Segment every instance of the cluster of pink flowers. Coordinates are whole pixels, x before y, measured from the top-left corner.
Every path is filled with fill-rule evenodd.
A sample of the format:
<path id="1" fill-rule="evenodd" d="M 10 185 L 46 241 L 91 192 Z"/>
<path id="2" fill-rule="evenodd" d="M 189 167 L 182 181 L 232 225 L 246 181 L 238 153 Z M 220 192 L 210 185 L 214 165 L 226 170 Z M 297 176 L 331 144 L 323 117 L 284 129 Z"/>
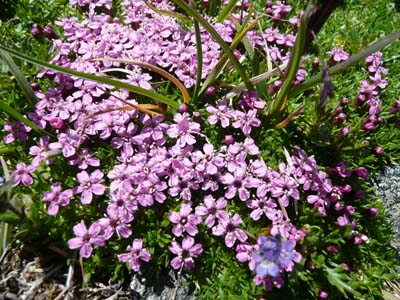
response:
<path id="1" fill-rule="evenodd" d="M 234 249 L 239 262 L 248 262 L 250 269 L 256 272 L 255 284 L 263 284 L 268 289 L 283 284 L 283 273 L 292 271 L 294 264 L 300 261 L 302 255 L 294 249 L 306 233 L 293 225 L 286 211 L 293 202 L 306 201 L 317 209 L 324 218 L 330 210 L 341 214 L 337 220 L 339 226 L 351 224 L 356 231 L 356 225 L 350 218 L 355 212 L 351 206 L 340 207 L 340 201 L 352 188 L 334 185 L 325 172 L 319 170 L 315 159 L 299 149 L 275 170 L 266 164 L 252 135 L 260 126 L 266 102 L 259 99 L 257 93 L 245 91 L 234 107 L 222 99 L 206 107 L 205 115 L 189 113 L 184 105 L 170 121 L 161 116 L 150 116 L 135 110 L 117 110 L 126 103 L 139 104 L 127 90 L 114 91 L 110 86 L 47 71 L 40 76 L 49 76 L 59 85 L 44 92 L 36 91 L 39 101 L 29 118 L 41 128 L 56 131 L 56 141 L 43 135 L 28 153 L 33 157 L 31 165 L 19 163 L 13 173 L 14 185 L 33 185 L 32 174 L 40 164 L 53 164 L 53 155 L 61 155 L 68 165 L 76 171 L 75 186 L 63 188 L 60 182 L 52 182 L 42 199 L 46 203 L 48 215 L 56 215 L 76 199 L 83 206 L 98 202 L 107 203 L 104 215 L 87 227 L 83 221 L 72 228 L 75 235 L 68 243 L 70 249 L 80 249 L 80 255 L 85 258 L 91 257 L 94 246 L 103 247 L 114 236 L 125 239 L 134 237 L 132 244 L 117 258 L 122 262 L 127 262 L 134 271 L 138 271 L 142 262 L 150 261 L 150 254 L 135 231 L 135 215 L 158 205 L 169 205 L 168 217 L 173 237 L 169 249 L 174 256 L 170 265 L 175 269 L 192 269 L 195 265 L 194 259 L 203 252 L 202 244 L 196 238 L 202 225 L 211 235 L 222 238 L 226 247 Z M 197 54 L 194 30 L 185 31 L 172 17 L 158 14 L 143 1 L 127 0 L 122 1 L 122 20 L 99 12 L 99 6 L 110 10 L 112 1 L 69 1 L 88 9 L 87 19 L 80 21 L 75 16 L 56 23 L 64 28 L 65 41 L 53 39 L 55 55 L 51 63 L 88 73 L 104 73 L 117 70 L 129 74 L 122 80 L 147 89 L 152 89 L 152 76 L 138 67 L 114 61 L 93 61 L 103 57 L 128 59 L 153 64 L 172 72 L 189 88 L 194 85 L 197 71 Z M 266 48 L 273 62 L 278 63 L 288 62 L 287 48 L 293 46 L 295 35 L 279 33 L 277 28 L 271 28 L 258 35 L 253 31 L 249 33 L 249 40 Z M 367 58 L 372 83 L 364 82 L 358 98 L 366 103 L 371 118 L 379 113 L 375 89 L 385 87 L 386 83 L 381 76 L 386 71 L 381 65 L 379 53 Z M 201 34 L 203 57 L 203 79 L 214 69 L 220 55 L 220 47 L 203 28 Z M 261 238 L 254 245 L 250 243 L 243 224 L 244 217 L 271 226 L 271 237 Z M 212 126 L 218 126 L 231 131 L 218 146 L 212 144 L 201 130 L 205 122 Z M 27 141 L 30 129 L 18 122 L 13 125 L 6 122 L 6 142 L 10 143 L 17 139 Z M 94 141 L 101 141 L 111 145 L 115 155 L 112 167 L 107 170 L 97 156 L 98 146 Z M 278 21 L 290 11 L 290 7 L 279 1 L 274 4 L 268 2 L 267 11 Z M 214 26 L 226 42 L 231 42 L 236 28 L 229 20 Z M 366 176 L 363 169 L 349 170 L 346 164 L 335 167 L 334 174 L 344 178 L 355 174 L 362 179 Z M 154 4 L 158 9 L 172 11 L 176 9 L 167 1 L 161 0 Z M 336 49 L 332 54 L 335 61 L 343 60 L 346 55 Z M 297 82 L 304 81 L 306 70 L 298 70 Z M 247 215 L 240 215 L 234 206 L 241 206 Z"/>

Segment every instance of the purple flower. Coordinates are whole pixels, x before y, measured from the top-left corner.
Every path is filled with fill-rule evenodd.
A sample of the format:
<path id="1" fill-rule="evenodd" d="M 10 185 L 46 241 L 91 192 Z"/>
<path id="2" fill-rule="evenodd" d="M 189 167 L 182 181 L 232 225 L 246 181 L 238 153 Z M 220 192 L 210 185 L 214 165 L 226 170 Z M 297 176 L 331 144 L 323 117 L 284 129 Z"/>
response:
<path id="1" fill-rule="evenodd" d="M 78 168 L 84 170 L 88 168 L 90 166 L 96 167 L 100 166 L 100 161 L 98 158 L 94 157 L 92 153 L 87 149 L 82 149 L 80 153 L 78 154 L 77 158 L 68 161 L 68 164 L 78 166 Z"/>
<path id="2" fill-rule="evenodd" d="M 238 261 L 242 263 L 247 262 L 249 262 L 249 269 L 253 271 L 255 268 L 255 262 L 253 256 L 254 251 L 258 250 L 258 245 L 252 245 L 246 244 L 242 243 L 244 244 L 238 244 L 235 250 L 236 250 L 236 257 Z"/>
<path id="3" fill-rule="evenodd" d="M 244 134 L 245 136 L 249 136 L 253 127 L 258 127 L 261 125 L 261 121 L 256 117 L 257 113 L 257 109 L 251 109 L 246 113 L 239 111 L 235 111 L 233 114 L 235 121 L 232 125 L 235 128 L 240 128 Z"/>
<path id="4" fill-rule="evenodd" d="M 182 114 L 178 113 L 174 116 L 174 120 L 176 124 L 172 124 L 168 130 L 167 129 L 167 134 L 172 138 L 178 138 L 177 144 L 181 147 L 183 147 L 186 145 L 192 145 L 196 143 L 196 140 L 194 136 L 200 132 L 200 124 L 190 121 L 189 114 L 187 113 Z"/>
<path id="5" fill-rule="evenodd" d="M 220 122 L 222 127 L 224 128 L 228 127 L 230 122 L 230 118 L 232 117 L 232 110 L 228 108 L 226 101 L 222 100 L 218 102 L 217 108 L 216 108 L 210 105 L 205 109 L 212 115 L 207 118 L 208 122 L 212 125 L 214 125 L 218 122 Z"/>
<path id="6" fill-rule="evenodd" d="M 234 244 L 237 239 L 241 242 L 243 243 L 248 239 L 247 234 L 241 229 L 237 227 L 243 222 L 238 214 L 236 214 L 231 218 L 224 218 L 218 221 L 221 222 L 216 226 L 212 228 L 212 233 L 217 236 L 220 236 L 225 235 L 225 245 L 230 248 L 233 247 Z"/>
<path id="7" fill-rule="evenodd" d="M 124 262 L 128 262 L 130 266 L 133 271 L 138 272 L 140 268 L 141 264 L 141 261 L 149 262 L 151 256 L 149 252 L 149 251 L 144 248 L 143 247 L 143 240 L 141 239 L 136 239 L 132 242 L 132 246 L 128 246 L 126 250 L 127 250 L 127 252 L 122 254 L 119 254 L 118 257 L 119 261 Z"/>
<path id="8" fill-rule="evenodd" d="M 29 154 L 36 157 L 32 160 L 32 165 L 38 166 L 42 160 L 46 157 L 46 152 L 49 150 L 48 145 L 50 138 L 47 136 L 42 136 L 44 137 L 40 137 L 38 146 L 31 146 L 29 150 Z"/>
<path id="9" fill-rule="evenodd" d="M 16 169 L 12 172 L 11 176 L 13 179 L 13 186 L 18 186 L 21 182 L 24 186 L 28 186 L 33 184 L 33 179 L 30 174 L 34 172 L 37 168 L 33 165 L 29 165 L 28 167 L 25 163 L 19 163 L 16 165 Z"/>
<path id="10" fill-rule="evenodd" d="M 186 203 L 181 206 L 179 213 L 172 210 L 168 215 L 168 218 L 172 223 L 177 224 L 173 227 L 172 232 L 173 234 L 178 237 L 182 235 L 182 233 L 186 231 L 189 235 L 194 236 L 198 233 L 197 225 L 201 223 L 201 217 L 196 214 L 191 214 L 192 208 L 190 204 Z"/>
<path id="11" fill-rule="evenodd" d="M 369 174 L 368 173 L 367 169 L 363 167 L 359 167 L 353 170 L 353 174 L 354 174 L 358 177 L 365 180 L 368 179 Z"/>
<path id="12" fill-rule="evenodd" d="M 214 148 L 212 144 L 205 144 L 203 147 L 203 152 L 199 151 L 194 152 L 192 156 L 193 162 L 195 163 L 196 167 L 195 167 L 197 171 L 211 175 L 215 175 L 218 171 L 218 170 L 222 168 L 224 164 L 222 157 L 214 155 Z"/>
<path id="13" fill-rule="evenodd" d="M 220 197 L 216 202 L 215 199 L 210 195 L 208 195 L 204 197 L 204 204 L 196 207 L 195 210 L 196 215 L 202 216 L 206 216 L 205 223 L 204 221 L 205 225 L 209 228 L 211 228 L 214 226 L 216 219 L 219 220 L 228 218 L 228 212 L 222 209 L 226 208 L 227 202 L 226 198 Z"/>
<path id="14" fill-rule="evenodd" d="M 58 134 L 58 142 L 51 143 L 49 144 L 49 148 L 53 150 L 56 149 L 62 149 L 63 156 L 67 158 L 72 156 L 76 154 L 76 149 L 80 143 L 85 139 L 81 136 L 72 130 L 68 130 L 68 132 L 66 133 L 62 133 Z"/>
<path id="15" fill-rule="evenodd" d="M 28 137 L 27 133 L 31 131 L 31 128 L 27 126 L 23 123 L 20 121 L 16 121 L 15 124 L 10 123 L 12 122 L 7 121 L 4 125 L 4 131 L 9 132 L 4 139 L 4 142 L 7 144 L 14 142 L 16 140 L 25 141 L 23 142 L 28 141 Z"/>
<path id="16" fill-rule="evenodd" d="M 340 62 L 346 60 L 350 57 L 350 55 L 342 49 L 338 48 L 335 48 L 330 51 L 329 51 L 326 53 L 331 55 L 331 59 L 335 62 Z"/>
<path id="17" fill-rule="evenodd" d="M 255 269 L 257 276 L 264 277 L 269 276 L 274 277 L 278 276 L 282 269 L 289 271 L 293 271 L 294 262 L 300 262 L 301 258 L 300 254 L 294 250 L 296 242 L 292 240 L 281 240 L 276 238 L 272 236 L 259 236 L 257 243 L 259 245 L 258 250 L 254 251 L 253 256 L 254 261 L 256 266 Z"/>
<path id="18" fill-rule="evenodd" d="M 193 258 L 199 255 L 203 252 L 202 244 L 194 244 L 195 240 L 190 236 L 186 236 L 182 242 L 182 246 L 174 240 L 169 247 L 169 249 L 172 253 L 178 255 L 171 260 L 171 265 L 173 269 L 181 269 L 183 266 L 187 269 L 192 269 L 195 265 Z"/>
<path id="19" fill-rule="evenodd" d="M 253 209 L 254 210 L 250 213 L 250 217 L 254 220 L 257 221 L 262 217 L 260 216 L 265 215 L 268 219 L 272 220 L 274 218 L 276 209 L 274 208 L 278 205 L 275 202 L 270 199 L 263 197 L 259 199 L 258 198 L 250 200 L 249 199 L 246 203 L 248 207 Z"/>
<path id="20" fill-rule="evenodd" d="M 42 198 L 42 200 L 46 202 L 50 202 L 47 212 L 48 214 L 53 216 L 57 214 L 60 206 L 64 207 L 68 205 L 73 195 L 73 190 L 69 189 L 62 191 L 61 187 L 61 183 L 57 182 L 53 184 L 52 184 L 50 192 L 45 192 Z"/>
<path id="21" fill-rule="evenodd" d="M 296 200 L 299 200 L 300 196 L 299 190 L 296 188 L 298 188 L 298 184 L 295 179 L 288 175 L 284 174 L 281 175 L 281 176 L 274 181 L 271 185 L 271 196 L 274 197 L 278 198 L 281 205 L 285 207 L 289 206 L 289 199 L 292 198 Z"/>
<path id="22" fill-rule="evenodd" d="M 117 214 L 111 213 L 105 217 L 98 220 L 97 222 L 102 226 L 103 230 L 103 237 L 108 240 L 116 231 L 118 237 L 127 238 L 132 234 L 132 231 L 129 224 L 134 218 L 132 214 Z"/>
<path id="23" fill-rule="evenodd" d="M 250 193 L 249 189 L 256 187 L 261 183 L 257 178 L 250 176 L 246 174 L 244 169 L 237 169 L 233 174 L 227 173 L 221 178 L 221 182 L 227 186 L 227 189 L 224 196 L 228 199 L 232 199 L 237 195 L 239 196 L 240 200 L 245 201 L 250 198 Z"/>
<path id="24" fill-rule="evenodd" d="M 83 221 L 73 227 L 73 231 L 76 237 L 69 240 L 68 245 L 70 249 L 75 249 L 80 248 L 80 256 L 84 258 L 90 257 L 93 249 L 91 245 L 101 246 L 105 246 L 105 239 L 102 235 L 103 231 L 102 230 L 102 226 L 98 223 L 93 223 L 88 230 Z"/>
<path id="25" fill-rule="evenodd" d="M 105 188 L 100 182 L 101 182 L 104 175 L 100 170 L 95 170 L 90 176 L 85 170 L 77 174 L 77 179 L 80 184 L 79 186 L 75 188 L 75 193 L 81 193 L 81 204 L 90 204 L 93 198 L 93 194 L 98 195 L 104 194 Z"/>

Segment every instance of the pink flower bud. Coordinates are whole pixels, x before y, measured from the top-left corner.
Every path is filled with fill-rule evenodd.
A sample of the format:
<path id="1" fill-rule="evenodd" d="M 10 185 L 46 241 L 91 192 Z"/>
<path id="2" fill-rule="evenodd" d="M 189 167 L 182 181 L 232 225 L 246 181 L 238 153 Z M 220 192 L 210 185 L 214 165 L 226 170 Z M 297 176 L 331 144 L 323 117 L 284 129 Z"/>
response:
<path id="1" fill-rule="evenodd" d="M 348 104 L 349 103 L 349 99 L 347 98 L 342 98 L 340 102 L 341 105 L 344 106 Z"/>
<path id="2" fill-rule="evenodd" d="M 32 36 L 36 39 L 40 38 L 40 37 L 42 33 L 42 29 L 40 25 L 38 24 L 33 24 L 32 29 L 31 27 L 31 32 Z"/>
<path id="3" fill-rule="evenodd" d="M 234 143 L 234 139 L 232 135 L 228 135 L 224 137 L 226 138 L 224 139 L 226 144 L 229 145 L 230 145 Z"/>
<path id="4" fill-rule="evenodd" d="M 55 33 L 51 27 L 47 25 L 48 26 L 45 26 L 43 30 L 43 34 L 49 39 L 51 40 L 52 39 L 56 39 L 57 37 Z"/>
<path id="5" fill-rule="evenodd" d="M 374 207 L 369 209 L 369 214 L 371 217 L 375 217 L 378 213 L 378 209 Z"/>
<path id="6" fill-rule="evenodd" d="M 205 94 L 207 97 L 211 97 L 215 95 L 216 90 L 215 86 L 209 86 L 206 90 Z"/>
<path id="7" fill-rule="evenodd" d="M 65 124 L 63 120 L 57 117 L 50 119 L 50 124 L 53 128 L 57 129 L 61 129 L 63 128 Z"/>
<path id="8" fill-rule="evenodd" d="M 367 169 L 363 167 L 359 167 L 353 170 L 353 174 L 354 174 L 358 177 L 365 180 L 366 178 L 367 180 L 369 175 Z"/>
<path id="9" fill-rule="evenodd" d="M 179 106 L 178 111 L 180 113 L 184 113 L 188 111 L 188 108 L 186 104 L 183 104 Z"/>
<path id="10" fill-rule="evenodd" d="M 322 299 L 328 299 L 329 296 L 328 292 L 324 291 L 325 290 L 320 290 L 319 294 L 319 298 Z"/>
<path id="11" fill-rule="evenodd" d="M 382 155 L 384 151 L 382 147 L 379 146 L 375 148 L 375 151 L 376 155 L 380 156 L 381 155 Z"/>
<path id="12" fill-rule="evenodd" d="M 362 241 L 361 237 L 357 236 L 355 237 L 354 238 L 354 242 L 353 240 L 354 245 L 358 245 L 357 246 L 361 244 L 362 242 Z"/>

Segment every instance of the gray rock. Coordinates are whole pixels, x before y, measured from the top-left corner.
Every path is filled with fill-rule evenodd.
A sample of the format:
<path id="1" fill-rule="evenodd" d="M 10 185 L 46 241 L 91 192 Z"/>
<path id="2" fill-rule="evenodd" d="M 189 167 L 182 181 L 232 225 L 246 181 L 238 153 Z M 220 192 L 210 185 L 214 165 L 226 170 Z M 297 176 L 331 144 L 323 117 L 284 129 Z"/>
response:
<path id="1" fill-rule="evenodd" d="M 392 167 L 387 167 L 383 173 L 376 177 L 374 181 L 374 187 L 377 194 L 381 199 L 387 208 L 386 211 L 391 220 L 394 232 L 394 239 L 392 242 L 392 246 L 396 248 L 400 254 L 400 166 L 394 166 Z"/>
<path id="2" fill-rule="evenodd" d="M 167 269 L 162 272 L 157 273 L 150 269 L 145 269 L 142 271 L 133 275 L 129 288 L 135 293 L 140 300 L 195 300 L 194 290 L 194 286 L 188 281 L 188 277 L 183 274 L 180 274 L 171 269 Z"/>

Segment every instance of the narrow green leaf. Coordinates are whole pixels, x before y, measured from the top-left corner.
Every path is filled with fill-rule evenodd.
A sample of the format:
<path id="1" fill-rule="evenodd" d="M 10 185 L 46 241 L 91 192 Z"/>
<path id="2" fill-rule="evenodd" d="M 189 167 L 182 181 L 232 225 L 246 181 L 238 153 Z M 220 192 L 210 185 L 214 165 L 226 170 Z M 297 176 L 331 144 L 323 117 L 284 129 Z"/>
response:
<path id="1" fill-rule="evenodd" d="M 397 30 L 376 42 L 371 45 L 365 49 L 353 55 L 347 60 L 340 63 L 328 69 L 331 76 L 343 72 L 349 68 L 373 53 L 378 51 L 383 48 L 387 46 L 396 40 L 400 39 L 400 30 Z M 296 87 L 290 91 L 289 96 L 292 97 L 314 86 L 322 81 L 322 72 L 320 72 Z"/>
<path id="2" fill-rule="evenodd" d="M 279 74 L 279 70 L 283 70 L 287 67 L 287 63 L 285 63 L 275 68 L 270 71 L 260 74 L 250 79 L 253 84 L 258 84 L 269 79 L 278 74 Z M 245 83 L 241 83 L 236 86 L 227 94 L 226 94 L 224 98 L 230 99 L 239 94 L 247 87 L 243 84 Z"/>
<path id="3" fill-rule="evenodd" d="M 4 60 L 7 64 L 11 73 L 12 73 L 20 86 L 27 99 L 32 105 L 37 102 L 38 102 L 38 100 L 33 91 L 30 85 L 12 58 L 8 53 L 3 50 L 0 50 L 0 54 L 3 58 Z"/>
<path id="4" fill-rule="evenodd" d="M 246 86 L 250 90 L 255 90 L 251 83 L 247 75 L 245 70 L 232 51 L 228 45 L 211 25 L 211 24 L 206 21 L 197 10 L 194 9 L 190 6 L 183 0 L 172 0 L 175 4 L 182 8 L 186 13 L 192 17 L 207 30 L 210 34 L 220 46 L 224 53 L 226 54 L 236 70 L 242 78 L 242 79 Z"/>
<path id="5" fill-rule="evenodd" d="M 19 216 L 10 210 L 6 210 L 5 212 L 1 212 L 0 215 L 0 222 L 3 222 L 16 225 L 20 223 L 21 219 L 20 216 Z M 7 238 L 7 235 L 3 237 L 6 238 Z"/>
<path id="6" fill-rule="evenodd" d="M 2 100 L 0 100 L 0 111 L 2 111 L 6 113 L 12 117 L 22 122 L 26 125 L 33 129 L 33 130 L 39 134 L 43 134 L 44 133 L 52 136 L 52 134 L 48 133 L 45 131 L 41 129 L 35 124 L 33 122 L 26 118 L 21 114 L 13 108 L 8 105 Z"/>
<path id="7" fill-rule="evenodd" d="M 171 17 L 173 17 L 179 19 L 185 20 L 189 20 L 191 19 L 185 16 L 180 14 L 173 11 L 159 9 L 151 3 L 148 1 L 144 1 L 145 4 L 151 9 L 155 12 L 161 15 L 165 15 Z"/>
<path id="8" fill-rule="evenodd" d="M 178 108 L 180 104 L 177 102 L 165 96 L 158 93 L 141 88 L 121 81 L 102 77 L 91 74 L 85 73 L 51 64 L 28 56 L 12 49 L 10 49 L 0 44 L 0 48 L 9 53 L 21 59 L 29 62 L 33 64 L 66 74 L 82 78 L 100 83 L 106 84 L 131 91 L 135 93 L 146 97 L 166 104 L 174 108 Z"/>
<path id="9" fill-rule="evenodd" d="M 196 42 L 197 58 L 197 67 L 196 82 L 193 94 L 193 102 L 196 103 L 199 94 L 200 84 L 201 86 L 202 70 L 203 58 L 201 36 L 200 30 L 198 22 L 194 20 L 194 25 Z"/>
<path id="10" fill-rule="evenodd" d="M 204 82 L 199 94 L 203 94 L 203 93 L 206 89 L 219 75 L 225 67 L 227 62 L 227 56 L 225 53 L 220 59 L 216 65 L 213 70 L 207 77 Z M 235 49 L 246 35 L 248 31 L 252 29 L 255 25 L 257 22 L 257 20 L 253 20 L 247 27 L 242 26 L 241 31 L 239 31 L 237 35 L 234 39 L 230 47 L 231 49 Z M 247 89 L 247 86 L 244 82 L 243 84 Z M 247 22 L 243 24 L 247 24 Z"/>
<path id="11" fill-rule="evenodd" d="M 239 0 L 230 0 L 228 4 L 222 9 L 216 20 L 217 23 L 221 23 L 230 15 L 232 11 L 235 7 L 238 1 Z"/>
<path id="12" fill-rule="evenodd" d="M 291 86 L 292 82 L 296 75 L 301 59 L 303 53 L 307 30 L 308 22 L 309 15 L 311 14 L 313 5 L 313 1 L 309 1 L 308 5 L 303 16 L 301 17 L 300 24 L 296 39 L 295 45 L 291 54 L 290 57 L 286 74 L 285 73 L 286 77 L 279 92 L 277 98 L 273 102 L 270 108 L 269 114 L 272 116 L 276 116 L 284 111 L 288 98 L 288 93 Z"/>

